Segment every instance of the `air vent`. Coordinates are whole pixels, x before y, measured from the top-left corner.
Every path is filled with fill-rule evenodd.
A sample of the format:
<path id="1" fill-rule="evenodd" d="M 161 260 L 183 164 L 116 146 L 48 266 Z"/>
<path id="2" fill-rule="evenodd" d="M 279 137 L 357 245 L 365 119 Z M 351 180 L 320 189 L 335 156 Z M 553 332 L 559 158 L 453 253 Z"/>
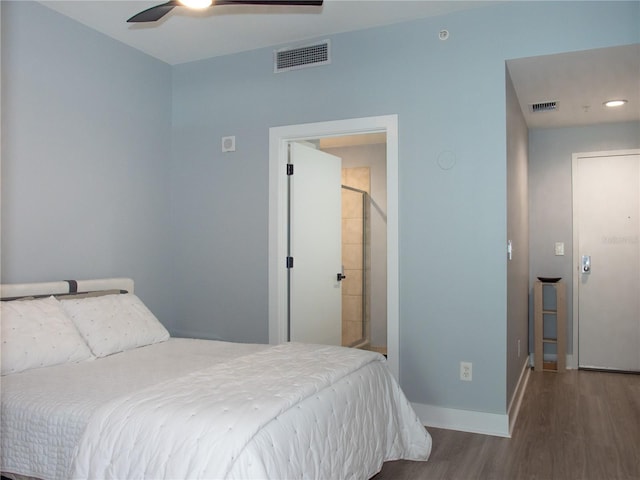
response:
<path id="1" fill-rule="evenodd" d="M 277 73 L 330 63 L 330 45 L 329 40 L 325 40 L 319 43 L 292 48 L 289 47 L 274 51 L 274 72 Z"/>
<path id="2" fill-rule="evenodd" d="M 542 102 L 531 104 L 529 106 L 529 111 L 532 113 L 546 112 L 550 111 L 554 111 L 558 110 L 558 101 L 548 101 L 546 102 Z"/>

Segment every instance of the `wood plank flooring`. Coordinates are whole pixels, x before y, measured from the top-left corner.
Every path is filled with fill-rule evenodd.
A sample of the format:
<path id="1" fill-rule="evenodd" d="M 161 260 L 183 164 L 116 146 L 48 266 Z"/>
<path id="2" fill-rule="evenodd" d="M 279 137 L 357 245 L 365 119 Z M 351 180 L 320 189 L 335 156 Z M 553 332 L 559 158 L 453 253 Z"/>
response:
<path id="1" fill-rule="evenodd" d="M 470 480 L 474 479 L 519 480 L 640 480 L 640 375 L 571 370 L 563 373 L 532 372 L 518 419 L 511 439 L 429 428 L 434 443 L 429 462 L 398 461 L 385 463 L 381 472 L 372 480 Z"/>

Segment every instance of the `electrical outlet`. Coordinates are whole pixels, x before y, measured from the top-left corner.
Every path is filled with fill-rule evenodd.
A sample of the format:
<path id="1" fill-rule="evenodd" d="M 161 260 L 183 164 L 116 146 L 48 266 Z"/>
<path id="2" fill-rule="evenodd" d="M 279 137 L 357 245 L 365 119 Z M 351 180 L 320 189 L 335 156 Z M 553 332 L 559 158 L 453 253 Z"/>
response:
<path id="1" fill-rule="evenodd" d="M 470 362 L 460 362 L 460 380 L 465 381 L 472 381 L 472 363 Z"/>

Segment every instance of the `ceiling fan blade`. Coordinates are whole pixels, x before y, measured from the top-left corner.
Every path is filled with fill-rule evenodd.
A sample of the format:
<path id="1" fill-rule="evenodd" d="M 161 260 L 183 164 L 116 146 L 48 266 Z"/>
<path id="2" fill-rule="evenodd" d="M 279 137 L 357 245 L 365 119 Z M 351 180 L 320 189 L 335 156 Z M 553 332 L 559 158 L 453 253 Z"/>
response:
<path id="1" fill-rule="evenodd" d="M 126 21 L 132 23 L 154 22 L 158 20 L 170 12 L 173 8 L 179 4 L 178 0 L 173 0 L 163 4 L 152 7 L 141 12 L 133 16 Z"/>
<path id="2" fill-rule="evenodd" d="M 266 5 L 289 6 L 320 6 L 323 4 L 323 0 L 214 0 L 213 6 L 220 5 Z"/>
<path id="3" fill-rule="evenodd" d="M 212 6 L 221 5 L 263 5 L 286 6 L 321 6 L 324 0 L 212 0 Z M 138 23 L 153 22 L 157 21 L 163 17 L 175 7 L 182 4 L 177 0 L 172 0 L 165 3 L 151 7 L 133 16 L 126 21 L 129 23 Z"/>

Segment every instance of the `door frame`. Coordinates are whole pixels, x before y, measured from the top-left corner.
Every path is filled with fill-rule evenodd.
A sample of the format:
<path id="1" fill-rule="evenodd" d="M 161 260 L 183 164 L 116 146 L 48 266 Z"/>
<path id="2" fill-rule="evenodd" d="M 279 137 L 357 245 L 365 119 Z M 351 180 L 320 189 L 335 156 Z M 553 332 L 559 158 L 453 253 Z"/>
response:
<path id="1" fill-rule="evenodd" d="M 286 166 L 288 158 L 288 142 L 365 133 L 386 133 L 387 209 L 387 363 L 392 374 L 399 380 L 399 317 L 398 194 L 398 115 L 388 115 L 274 127 L 269 129 L 269 261 L 268 270 L 269 284 L 268 291 L 269 343 L 278 344 L 286 341 L 287 325 L 287 277 L 286 273 L 287 223 L 286 215 L 287 195 Z"/>
<path id="2" fill-rule="evenodd" d="M 567 364 L 568 368 L 579 369 L 579 303 L 580 281 L 580 259 L 578 230 L 577 185 L 578 161 L 582 158 L 605 157 L 615 156 L 640 155 L 640 149 L 627 149 L 621 150 L 572 153 L 572 217 L 573 254 L 572 265 L 573 272 L 572 279 L 572 329 L 573 333 L 572 338 L 573 347 L 572 354 L 567 360 Z"/>

